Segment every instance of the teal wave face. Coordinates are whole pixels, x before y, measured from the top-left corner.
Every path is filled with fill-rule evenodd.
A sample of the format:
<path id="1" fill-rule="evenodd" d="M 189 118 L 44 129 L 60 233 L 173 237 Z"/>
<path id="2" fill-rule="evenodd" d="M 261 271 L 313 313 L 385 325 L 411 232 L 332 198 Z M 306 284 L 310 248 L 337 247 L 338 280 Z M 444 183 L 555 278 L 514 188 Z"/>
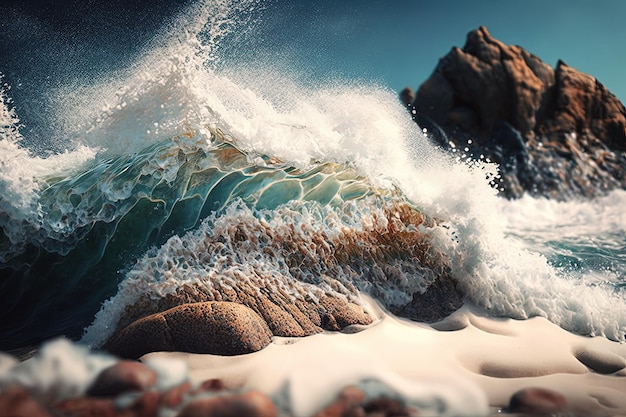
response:
<path id="1" fill-rule="evenodd" d="M 2 324 L 0 339 L 17 346 L 26 343 L 33 337 L 39 339 L 63 332 L 77 335 L 86 324 L 80 317 L 92 317 L 102 301 L 114 293 L 125 269 L 151 247 L 160 245 L 175 233 L 180 235 L 198 226 L 208 215 L 218 212 L 230 202 L 239 199 L 251 208 L 272 209 L 292 200 L 315 201 L 323 205 L 339 206 L 347 201 L 363 198 L 373 192 L 371 186 L 348 167 L 333 163 L 323 163 L 305 172 L 264 156 L 248 155 L 216 133 L 210 140 L 190 134 L 151 146 L 138 153 L 98 162 L 83 172 L 69 178 L 49 180 L 49 186 L 40 194 L 41 225 L 21 253 L 12 256 L 0 269 L 0 273 L 7 278 L 2 282 L 2 312 L 11 312 L 9 321 Z M 0 245 L 7 251 L 14 250 L 8 241 Z"/>

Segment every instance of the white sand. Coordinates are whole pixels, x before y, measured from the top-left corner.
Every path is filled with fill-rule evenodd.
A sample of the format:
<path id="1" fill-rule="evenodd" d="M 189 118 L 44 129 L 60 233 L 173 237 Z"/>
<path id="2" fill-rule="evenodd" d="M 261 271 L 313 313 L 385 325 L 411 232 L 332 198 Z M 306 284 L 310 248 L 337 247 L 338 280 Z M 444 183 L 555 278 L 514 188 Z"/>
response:
<path id="1" fill-rule="evenodd" d="M 390 395 L 400 395 L 425 415 L 450 416 L 483 416 L 496 413 L 507 405 L 512 394 L 524 387 L 544 387 L 562 393 L 568 401 L 569 415 L 592 416 L 626 415 L 626 368 L 626 346 L 603 338 L 589 338 L 571 334 L 540 317 L 522 321 L 487 318 L 474 308 L 466 306 L 445 320 L 431 327 L 394 318 L 380 312 L 380 321 L 361 332 L 353 334 L 326 333 L 299 339 L 275 338 L 271 345 L 257 353 L 234 357 L 177 353 L 152 353 L 143 358 L 180 358 L 188 364 L 191 381 L 198 383 L 210 378 L 222 378 L 229 387 L 241 387 L 261 390 L 291 409 L 297 417 L 310 416 L 332 401 L 342 387 L 356 383 L 372 396 L 382 391 Z M 612 372 L 604 376 L 583 364 L 577 357 L 604 373 Z"/>

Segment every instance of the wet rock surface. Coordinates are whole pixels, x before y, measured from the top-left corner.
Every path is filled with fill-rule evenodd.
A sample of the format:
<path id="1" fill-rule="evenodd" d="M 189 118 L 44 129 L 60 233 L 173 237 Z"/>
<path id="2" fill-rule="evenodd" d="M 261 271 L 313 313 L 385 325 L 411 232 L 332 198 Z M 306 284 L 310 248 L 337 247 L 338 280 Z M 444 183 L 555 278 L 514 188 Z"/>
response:
<path id="1" fill-rule="evenodd" d="M 374 317 L 360 297 L 361 293 L 386 301 L 385 307 L 394 314 L 417 321 L 435 323 L 463 306 L 463 296 L 451 274 L 448 257 L 433 247 L 427 230 L 436 224 L 407 203 L 387 206 L 382 216 L 375 216 L 368 227 L 344 227 L 338 236 L 326 236 L 323 231 L 313 230 L 306 234 L 306 227 L 288 227 L 280 233 L 258 223 L 244 233 L 235 228 L 229 230 L 233 235 L 229 239 L 235 245 L 243 245 L 268 233 L 268 240 L 277 244 L 258 249 L 266 256 L 282 260 L 289 273 L 282 277 L 264 275 L 252 270 L 247 274 L 238 273 L 237 280 L 226 281 L 220 274 L 207 275 L 205 284 L 187 283 L 162 296 L 142 295 L 121 314 L 117 324 L 117 330 L 102 347 L 106 350 L 122 357 L 135 358 L 152 351 L 176 351 L 230 355 L 254 352 L 269 344 L 271 337 L 303 337 L 326 331 L 351 331 L 372 324 Z M 389 290 L 395 288 L 408 295 L 404 298 L 386 297 Z M 207 252 L 212 252 L 213 246 L 209 246 Z"/>

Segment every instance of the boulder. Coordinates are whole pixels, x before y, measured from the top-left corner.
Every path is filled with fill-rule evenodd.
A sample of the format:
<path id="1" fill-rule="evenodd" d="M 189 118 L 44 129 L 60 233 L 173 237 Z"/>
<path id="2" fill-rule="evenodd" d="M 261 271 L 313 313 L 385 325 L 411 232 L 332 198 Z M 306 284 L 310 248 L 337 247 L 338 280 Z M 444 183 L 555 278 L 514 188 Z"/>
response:
<path id="1" fill-rule="evenodd" d="M 270 343 L 272 335 L 264 320 L 250 308 L 240 304 L 229 302 L 200 302 L 202 303 L 185 304 L 139 319 L 116 333 L 105 344 L 104 349 L 120 357 L 137 358 L 149 352 L 158 351 L 181 351 L 193 353 L 205 353 L 228 356 L 250 353 L 260 350 Z"/>
<path id="2" fill-rule="evenodd" d="M 203 281 L 184 285 L 161 297 L 146 294 L 127 306 L 117 322 L 117 331 L 103 347 L 123 357 L 137 357 L 150 351 L 178 351 L 224 354 L 240 354 L 260 349 L 268 343 L 271 335 L 283 337 L 302 337 L 325 331 L 354 331 L 372 323 L 373 318 L 359 298 L 361 291 L 383 301 L 390 312 L 415 320 L 432 322 L 440 320 L 462 305 L 462 295 L 450 273 L 449 259 L 446 254 L 435 249 L 431 243 L 431 236 L 423 229 L 436 225 L 434 221 L 409 204 L 399 202 L 387 206 L 379 219 L 363 227 L 344 227 L 337 236 L 327 236 L 324 231 L 312 230 L 304 236 L 303 228 L 288 227 L 281 230 L 272 230 L 262 223 L 249 224 L 245 235 L 232 228 L 227 239 L 234 254 L 248 249 L 239 247 L 248 243 L 241 236 L 273 242 L 262 247 L 263 254 L 283 260 L 288 273 L 276 277 L 253 270 L 237 271 L 236 279 L 226 280 L 218 274 L 205 277 Z M 261 322 L 250 335 L 255 341 L 245 348 L 219 346 L 219 339 L 236 341 L 242 338 L 215 331 L 221 319 L 230 323 L 233 317 L 219 318 L 213 313 L 204 313 L 204 306 L 230 305 L 229 309 L 237 309 L 233 304 L 239 305 Z M 221 242 L 206 241 L 211 244 L 204 251 L 211 253 L 220 248 Z M 432 280 L 420 282 L 420 270 L 427 271 Z M 407 297 L 387 297 L 388 293 L 395 290 L 405 293 Z M 259 331 L 261 327 L 269 330 L 269 335 Z M 241 261 L 232 258 L 234 266 Z"/>
<path id="3" fill-rule="evenodd" d="M 580 72 L 559 60 L 555 69 L 521 47 L 508 45 L 492 37 L 484 26 L 469 33 L 463 49 L 455 47 L 439 61 L 433 73 L 419 88 L 412 103 L 408 105 L 417 124 L 435 124 L 444 131 L 448 141 L 469 149 L 465 156 L 472 159 L 486 159 L 499 163 L 502 179 L 494 184 L 509 198 L 521 197 L 525 193 L 560 199 L 580 196 L 593 197 L 615 188 L 626 188 L 626 155 L 626 110 L 623 104 L 594 77 Z M 455 152 L 455 148 L 443 142 L 439 133 L 435 141 L 437 145 Z M 410 95 L 404 90 L 400 99 L 406 103 Z"/>
<path id="4" fill-rule="evenodd" d="M 142 298 L 127 309 L 120 320 L 117 328 L 122 328 L 143 317 L 184 304 L 192 304 L 217 300 L 241 304 L 253 310 L 265 323 L 273 335 L 284 337 L 300 337 L 316 334 L 326 330 L 337 331 L 354 324 L 365 325 L 372 323 L 372 319 L 362 307 L 344 297 L 322 292 L 315 288 L 314 296 L 307 299 L 302 297 L 295 299 L 282 291 L 273 291 L 266 287 L 256 288 L 249 281 L 241 280 L 236 287 L 229 288 L 221 287 L 219 291 L 208 292 L 204 287 L 185 285 L 181 287 L 177 291 L 157 300 L 147 296 Z M 157 315 L 152 317 L 148 325 L 163 328 L 165 319 Z M 163 341 L 163 337 L 159 336 L 158 340 Z"/>

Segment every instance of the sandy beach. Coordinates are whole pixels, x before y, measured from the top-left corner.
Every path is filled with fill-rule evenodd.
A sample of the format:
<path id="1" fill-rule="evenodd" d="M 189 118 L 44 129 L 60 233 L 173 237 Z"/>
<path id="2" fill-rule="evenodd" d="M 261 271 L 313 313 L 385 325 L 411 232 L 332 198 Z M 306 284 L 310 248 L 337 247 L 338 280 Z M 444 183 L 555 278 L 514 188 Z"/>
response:
<path id="1" fill-rule="evenodd" d="M 512 395 L 523 388 L 540 387 L 558 392 L 567 399 L 567 416 L 609 416 L 626 415 L 626 346 L 603 338 L 590 338 L 571 334 L 542 318 L 519 320 L 486 318 L 477 308 L 466 306 L 446 319 L 431 326 L 411 322 L 380 313 L 378 322 L 364 330 L 353 334 L 325 333 L 300 339 L 276 338 L 270 346 L 256 353 L 233 357 L 179 353 L 150 353 L 142 359 L 148 362 L 156 358 L 177 358 L 187 363 L 190 379 L 196 384 L 211 378 L 222 379 L 228 388 L 255 389 L 267 394 L 298 417 L 312 416 L 333 401 L 340 390 L 347 385 L 357 385 L 372 397 L 382 394 L 401 398 L 424 415 L 496 415 L 506 408 Z"/>

